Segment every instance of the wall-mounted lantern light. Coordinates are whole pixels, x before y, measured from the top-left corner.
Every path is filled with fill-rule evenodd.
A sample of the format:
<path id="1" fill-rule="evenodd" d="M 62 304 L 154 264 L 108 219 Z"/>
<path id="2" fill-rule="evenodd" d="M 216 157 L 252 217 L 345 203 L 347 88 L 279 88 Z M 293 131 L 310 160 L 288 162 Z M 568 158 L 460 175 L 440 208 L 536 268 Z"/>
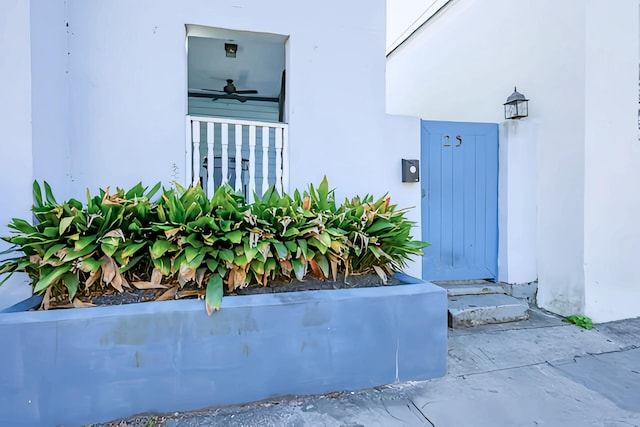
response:
<path id="1" fill-rule="evenodd" d="M 505 119 L 518 119 L 523 118 L 528 116 L 528 101 L 523 94 L 519 93 L 514 86 L 514 92 L 508 97 L 504 107 Z"/>
<path id="2" fill-rule="evenodd" d="M 226 57 L 235 58 L 236 56 L 238 45 L 236 44 L 229 43 L 225 43 L 225 47 Z"/>

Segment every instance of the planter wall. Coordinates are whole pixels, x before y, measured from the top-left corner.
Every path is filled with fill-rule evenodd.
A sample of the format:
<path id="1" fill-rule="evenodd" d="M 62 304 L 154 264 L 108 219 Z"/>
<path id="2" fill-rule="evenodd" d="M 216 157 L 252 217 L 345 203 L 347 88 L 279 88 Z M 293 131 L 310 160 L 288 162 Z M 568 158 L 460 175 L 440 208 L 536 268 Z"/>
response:
<path id="1" fill-rule="evenodd" d="M 290 394 L 314 394 L 340 390 L 355 390 L 399 381 L 422 380 L 446 374 L 447 304 L 445 291 L 430 283 L 400 275 L 409 284 L 383 287 L 225 297 L 220 311 L 208 318 L 202 301 L 192 300 L 144 303 L 113 307 L 0 314 L 0 425 L 75 425 L 107 421 L 144 412 L 167 412 L 191 410 L 208 406 L 247 402 Z"/>

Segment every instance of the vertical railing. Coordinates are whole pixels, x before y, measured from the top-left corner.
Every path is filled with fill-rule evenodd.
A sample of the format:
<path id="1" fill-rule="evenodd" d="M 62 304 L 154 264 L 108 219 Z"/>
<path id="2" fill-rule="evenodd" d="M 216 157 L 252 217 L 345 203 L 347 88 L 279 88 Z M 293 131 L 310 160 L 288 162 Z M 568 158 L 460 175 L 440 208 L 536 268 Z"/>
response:
<path id="1" fill-rule="evenodd" d="M 242 125 L 236 124 L 235 127 L 235 165 L 242 165 Z M 238 189 L 242 187 L 242 180 L 241 173 L 235 173 L 235 184 L 234 188 Z"/>
<path id="2" fill-rule="evenodd" d="M 262 165 L 263 169 L 262 174 L 262 183 L 261 194 L 264 194 L 267 190 L 269 186 L 268 177 L 269 167 L 269 143 L 270 127 L 262 127 L 262 155 L 263 153 Z M 275 140 L 274 142 L 274 151 L 275 149 Z"/>
<path id="3" fill-rule="evenodd" d="M 279 192 L 288 191 L 288 124 L 206 117 L 187 116 L 187 134 L 185 151 L 187 159 L 186 183 L 202 185 L 210 197 L 216 188 L 225 183 L 231 185 L 235 190 L 243 192 L 248 200 L 255 193 L 262 194 L 273 184 Z"/>
<path id="4" fill-rule="evenodd" d="M 249 135 L 248 139 L 249 151 L 249 157 L 248 161 L 249 167 L 248 195 L 253 195 L 255 190 L 255 173 L 256 169 L 255 164 L 255 157 L 256 135 L 256 126 L 249 126 Z"/>

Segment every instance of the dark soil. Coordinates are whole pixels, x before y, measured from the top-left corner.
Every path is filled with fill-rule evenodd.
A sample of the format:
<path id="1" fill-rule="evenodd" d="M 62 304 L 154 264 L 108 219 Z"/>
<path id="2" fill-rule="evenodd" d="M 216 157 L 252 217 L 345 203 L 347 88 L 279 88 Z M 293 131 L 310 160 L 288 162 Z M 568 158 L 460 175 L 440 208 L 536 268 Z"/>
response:
<path id="1" fill-rule="evenodd" d="M 342 289 L 385 286 L 396 285 L 402 283 L 397 279 L 393 277 L 388 279 L 385 285 L 382 280 L 377 274 L 372 273 L 361 275 L 349 275 L 345 281 L 344 275 L 338 275 L 337 280 L 322 280 L 312 277 L 308 278 L 303 281 L 299 281 L 295 280 L 290 282 L 282 281 L 274 281 L 265 287 L 258 285 L 251 285 L 242 289 L 236 289 L 231 295 L 241 295 L 271 293 L 292 292 L 311 290 L 319 290 Z"/>
<path id="2" fill-rule="evenodd" d="M 327 290 L 400 285 L 402 283 L 394 277 L 388 278 L 386 285 L 376 273 L 358 275 L 349 275 L 345 281 L 344 275 L 338 275 L 337 280 L 321 280 L 312 276 L 302 281 L 294 280 L 290 281 L 282 280 L 272 281 L 268 286 L 250 285 L 241 289 L 237 289 L 231 293 L 225 293 L 225 295 L 244 295 L 289 292 L 295 292 L 311 290 Z M 164 289 L 151 289 L 141 290 L 133 288 L 120 293 L 114 290 L 110 290 L 105 293 L 97 295 L 79 295 L 78 298 L 84 302 L 98 306 L 119 305 L 154 301 L 167 291 Z M 205 288 L 199 288 L 194 284 L 187 284 L 178 291 L 176 296 L 170 299 L 183 299 L 204 298 Z M 65 307 L 52 304 L 51 308 L 63 308 Z"/>
<path id="3" fill-rule="evenodd" d="M 152 301 L 156 300 L 163 290 L 157 290 L 153 289 L 145 290 L 131 289 L 133 290 L 126 290 L 121 293 L 116 292 L 97 296 L 91 298 L 89 301 L 96 305 L 116 305 L 136 303 Z"/>

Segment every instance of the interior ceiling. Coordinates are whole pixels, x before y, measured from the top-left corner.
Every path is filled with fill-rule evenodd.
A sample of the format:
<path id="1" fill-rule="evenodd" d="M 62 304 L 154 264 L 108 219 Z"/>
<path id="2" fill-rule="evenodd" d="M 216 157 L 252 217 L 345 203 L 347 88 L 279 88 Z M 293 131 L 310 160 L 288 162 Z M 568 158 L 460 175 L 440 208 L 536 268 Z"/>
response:
<path id="1" fill-rule="evenodd" d="M 206 29 L 199 27 L 200 31 L 189 31 L 188 44 L 188 86 L 190 92 L 199 92 L 203 89 L 223 90 L 227 79 L 232 79 L 237 90 L 257 90 L 260 97 L 279 97 L 282 73 L 285 68 L 285 49 L 284 44 L 287 37 L 278 35 L 214 29 Z M 224 47 L 226 43 L 238 44 L 236 58 L 227 57 Z"/>

